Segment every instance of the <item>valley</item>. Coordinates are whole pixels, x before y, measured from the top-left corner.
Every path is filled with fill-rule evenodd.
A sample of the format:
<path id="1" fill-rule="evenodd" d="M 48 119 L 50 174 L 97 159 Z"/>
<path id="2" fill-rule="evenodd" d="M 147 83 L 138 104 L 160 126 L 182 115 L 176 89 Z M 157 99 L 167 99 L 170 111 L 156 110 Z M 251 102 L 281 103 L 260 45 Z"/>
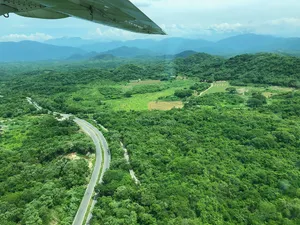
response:
<path id="1" fill-rule="evenodd" d="M 64 63 L 47 62 L 31 64 L 24 71 L 22 63 L 6 64 L 0 72 L 0 184 L 0 220 L 9 225 L 20 224 L 72 224 L 92 173 L 89 165 L 95 162 L 95 143 L 83 133 L 72 119 L 58 121 L 49 111 L 71 114 L 87 122 L 89 131 L 92 126 L 103 132 L 111 154 L 110 168 L 104 173 L 103 182 L 97 185 L 90 224 L 144 224 L 159 225 L 196 224 L 300 224 L 300 159 L 299 155 L 300 143 L 300 58 L 266 53 L 240 55 L 228 58 L 200 53 L 196 53 L 182 57 L 170 59 L 105 59 Z M 38 110 L 25 99 L 29 96 L 42 108 Z"/>

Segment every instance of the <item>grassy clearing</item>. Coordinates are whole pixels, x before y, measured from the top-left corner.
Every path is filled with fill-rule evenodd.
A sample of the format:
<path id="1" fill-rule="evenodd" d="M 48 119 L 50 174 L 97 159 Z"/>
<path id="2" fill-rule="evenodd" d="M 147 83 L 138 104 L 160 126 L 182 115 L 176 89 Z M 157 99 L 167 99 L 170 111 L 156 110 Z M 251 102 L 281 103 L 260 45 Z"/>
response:
<path id="1" fill-rule="evenodd" d="M 79 108 L 92 108 L 96 110 L 102 110 L 102 102 L 106 103 L 107 106 L 115 110 L 124 110 L 128 111 L 133 110 L 148 110 L 148 106 L 149 102 L 157 101 L 159 97 L 164 97 L 173 95 L 176 90 L 181 89 L 188 88 L 196 82 L 192 80 L 176 80 L 170 81 L 148 80 L 143 81 L 133 81 L 127 84 L 123 83 L 107 82 L 96 83 L 87 85 L 81 85 L 78 90 L 74 92 L 68 96 L 63 96 L 66 97 L 66 105 L 73 106 Z M 162 91 L 152 93 L 136 94 L 129 98 L 124 97 L 123 94 L 130 90 L 143 86 L 147 89 L 148 84 L 150 88 L 150 86 L 156 85 L 162 87 Z M 111 99 L 107 99 L 99 92 L 104 87 L 110 87 L 119 90 L 120 94 L 119 98 Z M 81 101 L 73 101 L 77 98 L 81 98 Z"/>
<path id="2" fill-rule="evenodd" d="M 129 86 L 143 85 L 158 84 L 162 82 L 159 80 L 146 80 L 142 81 L 132 81 L 128 84 L 126 85 Z"/>
<path id="3" fill-rule="evenodd" d="M 94 110 L 103 110 L 103 103 L 105 103 L 107 107 L 111 108 L 116 111 L 123 110 L 128 111 L 133 110 L 137 111 L 150 110 L 166 110 L 171 109 L 174 107 L 181 107 L 181 104 L 171 103 L 167 98 L 168 97 L 172 96 L 176 90 L 188 88 L 196 82 L 191 79 L 189 80 L 184 80 L 162 81 L 156 80 L 134 81 L 127 83 L 104 82 L 96 83 L 87 86 L 85 85 L 80 86 L 76 92 L 74 92 L 68 96 L 65 96 L 67 105 L 73 106 L 79 108 L 90 108 Z M 259 92 L 268 98 L 280 93 L 293 91 L 295 89 L 275 86 L 264 87 L 246 86 L 232 86 L 226 81 L 217 81 L 208 91 L 204 92 L 202 96 L 215 93 L 226 92 L 226 89 L 230 87 L 235 87 L 240 95 L 247 100 L 253 92 Z M 135 94 L 128 98 L 124 97 L 122 93 L 144 86 L 146 90 L 149 84 L 149 91 L 151 86 L 156 85 L 162 87 L 163 90 L 151 93 Z M 101 93 L 101 88 L 105 88 L 110 87 L 120 91 L 119 98 L 106 99 Z M 159 98 L 166 98 L 165 100 L 157 102 Z M 76 98 L 83 98 L 79 102 L 75 101 Z M 167 102 L 169 103 L 162 103 Z"/>
<path id="4" fill-rule="evenodd" d="M 294 90 L 293 88 L 280 87 L 276 86 L 263 87 L 245 86 L 246 87 L 232 86 L 236 88 L 239 94 L 244 95 L 249 95 L 253 92 L 261 92 L 265 97 L 269 98 L 277 94 L 281 93 L 290 92 Z"/>
<path id="5" fill-rule="evenodd" d="M 216 83 L 215 81 L 213 87 L 208 90 L 208 91 L 203 94 L 204 95 L 215 93 L 224 92 L 226 92 L 226 90 L 229 86 L 230 88 L 230 86 L 229 82 L 223 81 L 217 81 Z"/>
<path id="6" fill-rule="evenodd" d="M 105 101 L 107 105 L 117 111 L 120 110 L 130 111 L 131 110 L 140 111 L 149 109 L 149 103 L 151 102 L 155 102 L 159 99 L 157 98 L 165 97 L 173 95 L 176 90 L 190 87 L 194 82 L 195 81 L 189 80 L 175 80 L 177 81 L 169 82 L 158 82 L 162 85 L 167 85 L 170 87 L 167 89 L 159 92 L 140 94 L 136 94 L 129 98 L 115 99 Z M 151 81 L 144 81 L 147 82 L 151 86 Z M 152 82 L 156 82 L 157 84 L 157 81 L 152 81 Z"/>
<path id="7" fill-rule="evenodd" d="M 130 98 L 126 98 L 106 101 L 106 103 L 110 106 L 115 110 L 123 110 L 127 111 L 134 110 L 138 111 L 143 110 L 148 110 L 148 103 L 151 102 L 155 101 L 159 98 L 161 97 L 165 97 L 171 95 L 173 95 L 176 89 L 177 88 L 174 88 L 166 90 L 159 92 L 153 93 L 139 94 L 135 95 Z"/>
<path id="8" fill-rule="evenodd" d="M 162 101 L 164 102 L 150 102 L 148 105 L 148 109 L 151 110 L 170 110 L 174 108 L 183 108 L 184 105 L 183 102 L 179 101 L 168 102 Z"/>
<path id="9" fill-rule="evenodd" d="M 245 96 L 249 95 L 253 92 L 260 92 L 265 96 L 268 98 L 272 97 L 272 96 L 277 94 L 286 92 L 290 92 L 294 90 L 293 88 L 282 87 L 274 86 L 264 87 L 244 86 L 232 86 L 226 81 L 216 81 L 218 82 L 214 82 L 214 86 L 208 90 L 208 91 L 203 94 L 204 95 L 215 93 L 226 92 L 226 89 L 230 87 L 232 87 L 236 88 L 238 93 Z"/>

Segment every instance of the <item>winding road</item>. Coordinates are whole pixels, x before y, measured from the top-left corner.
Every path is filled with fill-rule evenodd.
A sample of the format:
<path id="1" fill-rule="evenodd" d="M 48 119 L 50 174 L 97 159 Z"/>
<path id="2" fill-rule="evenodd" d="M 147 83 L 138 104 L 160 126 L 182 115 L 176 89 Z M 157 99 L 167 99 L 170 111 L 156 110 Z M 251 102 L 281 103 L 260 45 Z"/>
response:
<path id="1" fill-rule="evenodd" d="M 87 187 L 80 205 L 72 224 L 73 225 L 82 225 L 84 222 L 86 214 L 87 216 L 86 224 L 89 224 L 89 222 L 92 217 L 92 212 L 93 208 L 96 203 L 96 200 L 91 200 L 94 194 L 94 189 L 97 183 L 101 183 L 105 172 L 109 169 L 111 158 L 110 150 L 109 150 L 107 142 L 102 133 L 95 127 L 91 124 L 84 120 L 75 117 L 74 121 L 83 131 L 85 133 L 90 136 L 93 141 L 96 148 L 96 159 L 92 175 L 91 176 L 90 181 Z M 32 98 L 27 97 L 27 101 L 35 107 L 38 111 L 43 109 L 38 104 L 31 99 Z M 73 115 L 67 114 L 62 114 L 54 112 L 54 115 L 59 115 L 63 118 L 59 120 L 63 120 L 71 117 Z M 91 201 L 91 207 L 89 207 Z"/>
<path id="2" fill-rule="evenodd" d="M 91 201 L 94 191 L 95 186 L 98 182 L 101 183 L 105 172 L 109 167 L 111 158 L 109 149 L 106 141 L 102 133 L 96 128 L 91 124 L 84 120 L 77 118 L 73 119 L 79 126 L 87 135 L 91 137 L 96 147 L 96 159 L 94 169 L 91 178 L 84 195 L 79 208 L 75 217 L 73 221 L 73 225 L 82 225 L 88 210 L 90 201 Z M 91 213 L 94 206 L 96 202 L 93 199 L 89 212 L 87 222 L 88 223 L 91 218 Z"/>

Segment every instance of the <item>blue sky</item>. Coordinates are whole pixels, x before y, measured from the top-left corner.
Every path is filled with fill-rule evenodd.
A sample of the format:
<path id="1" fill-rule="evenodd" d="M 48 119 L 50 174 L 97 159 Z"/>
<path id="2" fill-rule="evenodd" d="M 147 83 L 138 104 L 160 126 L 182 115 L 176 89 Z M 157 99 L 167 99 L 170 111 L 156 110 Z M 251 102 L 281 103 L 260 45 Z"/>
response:
<path id="1" fill-rule="evenodd" d="M 216 40 L 225 37 L 243 33 L 251 33 L 264 34 L 287 37 L 300 37 L 300 0 L 183 0 L 132 0 L 136 5 L 167 32 L 171 37 L 201 38 L 211 40 Z M 103 26 L 98 24 L 78 19 L 71 18 L 58 20 L 45 20 L 24 18 L 12 14 L 8 20 L 3 17 L 0 18 L 1 31 L 0 29 L 0 41 L 36 40 L 41 41 L 53 38 L 66 37 L 79 37 L 87 39 L 108 40 L 124 40 L 142 38 L 149 38 L 149 35 L 141 35 Z M 150 36 L 153 38 L 160 38 L 155 36 Z"/>

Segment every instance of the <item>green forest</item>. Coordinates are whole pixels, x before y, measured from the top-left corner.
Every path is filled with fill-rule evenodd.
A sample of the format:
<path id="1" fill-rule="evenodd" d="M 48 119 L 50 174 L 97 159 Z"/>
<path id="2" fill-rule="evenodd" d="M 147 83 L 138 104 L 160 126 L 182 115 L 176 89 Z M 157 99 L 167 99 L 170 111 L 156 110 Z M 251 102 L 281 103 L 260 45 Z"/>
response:
<path id="1" fill-rule="evenodd" d="M 0 220 L 3 225 L 71 224 L 78 208 L 90 176 L 95 146 L 71 119 L 59 121 L 49 111 L 72 114 L 92 123 L 102 131 L 108 142 L 112 158 L 110 169 L 105 173 L 103 183 L 96 186 L 97 203 L 94 209 L 91 224 L 120 225 L 141 225 L 256 224 L 300 224 L 300 58 L 264 53 L 253 55 L 239 55 L 230 59 L 199 53 L 185 58 L 166 59 L 154 58 L 150 60 L 132 59 L 95 60 L 86 62 L 39 63 L 26 65 L 21 63 L 0 64 Z M 25 98 L 32 97 L 44 110 L 37 111 Z M 124 144 L 130 157 L 130 162 L 126 161 L 120 142 Z M 160 104 L 174 104 L 173 108 L 154 108 Z M 134 182 L 128 170 L 134 171 L 139 183 Z"/>

